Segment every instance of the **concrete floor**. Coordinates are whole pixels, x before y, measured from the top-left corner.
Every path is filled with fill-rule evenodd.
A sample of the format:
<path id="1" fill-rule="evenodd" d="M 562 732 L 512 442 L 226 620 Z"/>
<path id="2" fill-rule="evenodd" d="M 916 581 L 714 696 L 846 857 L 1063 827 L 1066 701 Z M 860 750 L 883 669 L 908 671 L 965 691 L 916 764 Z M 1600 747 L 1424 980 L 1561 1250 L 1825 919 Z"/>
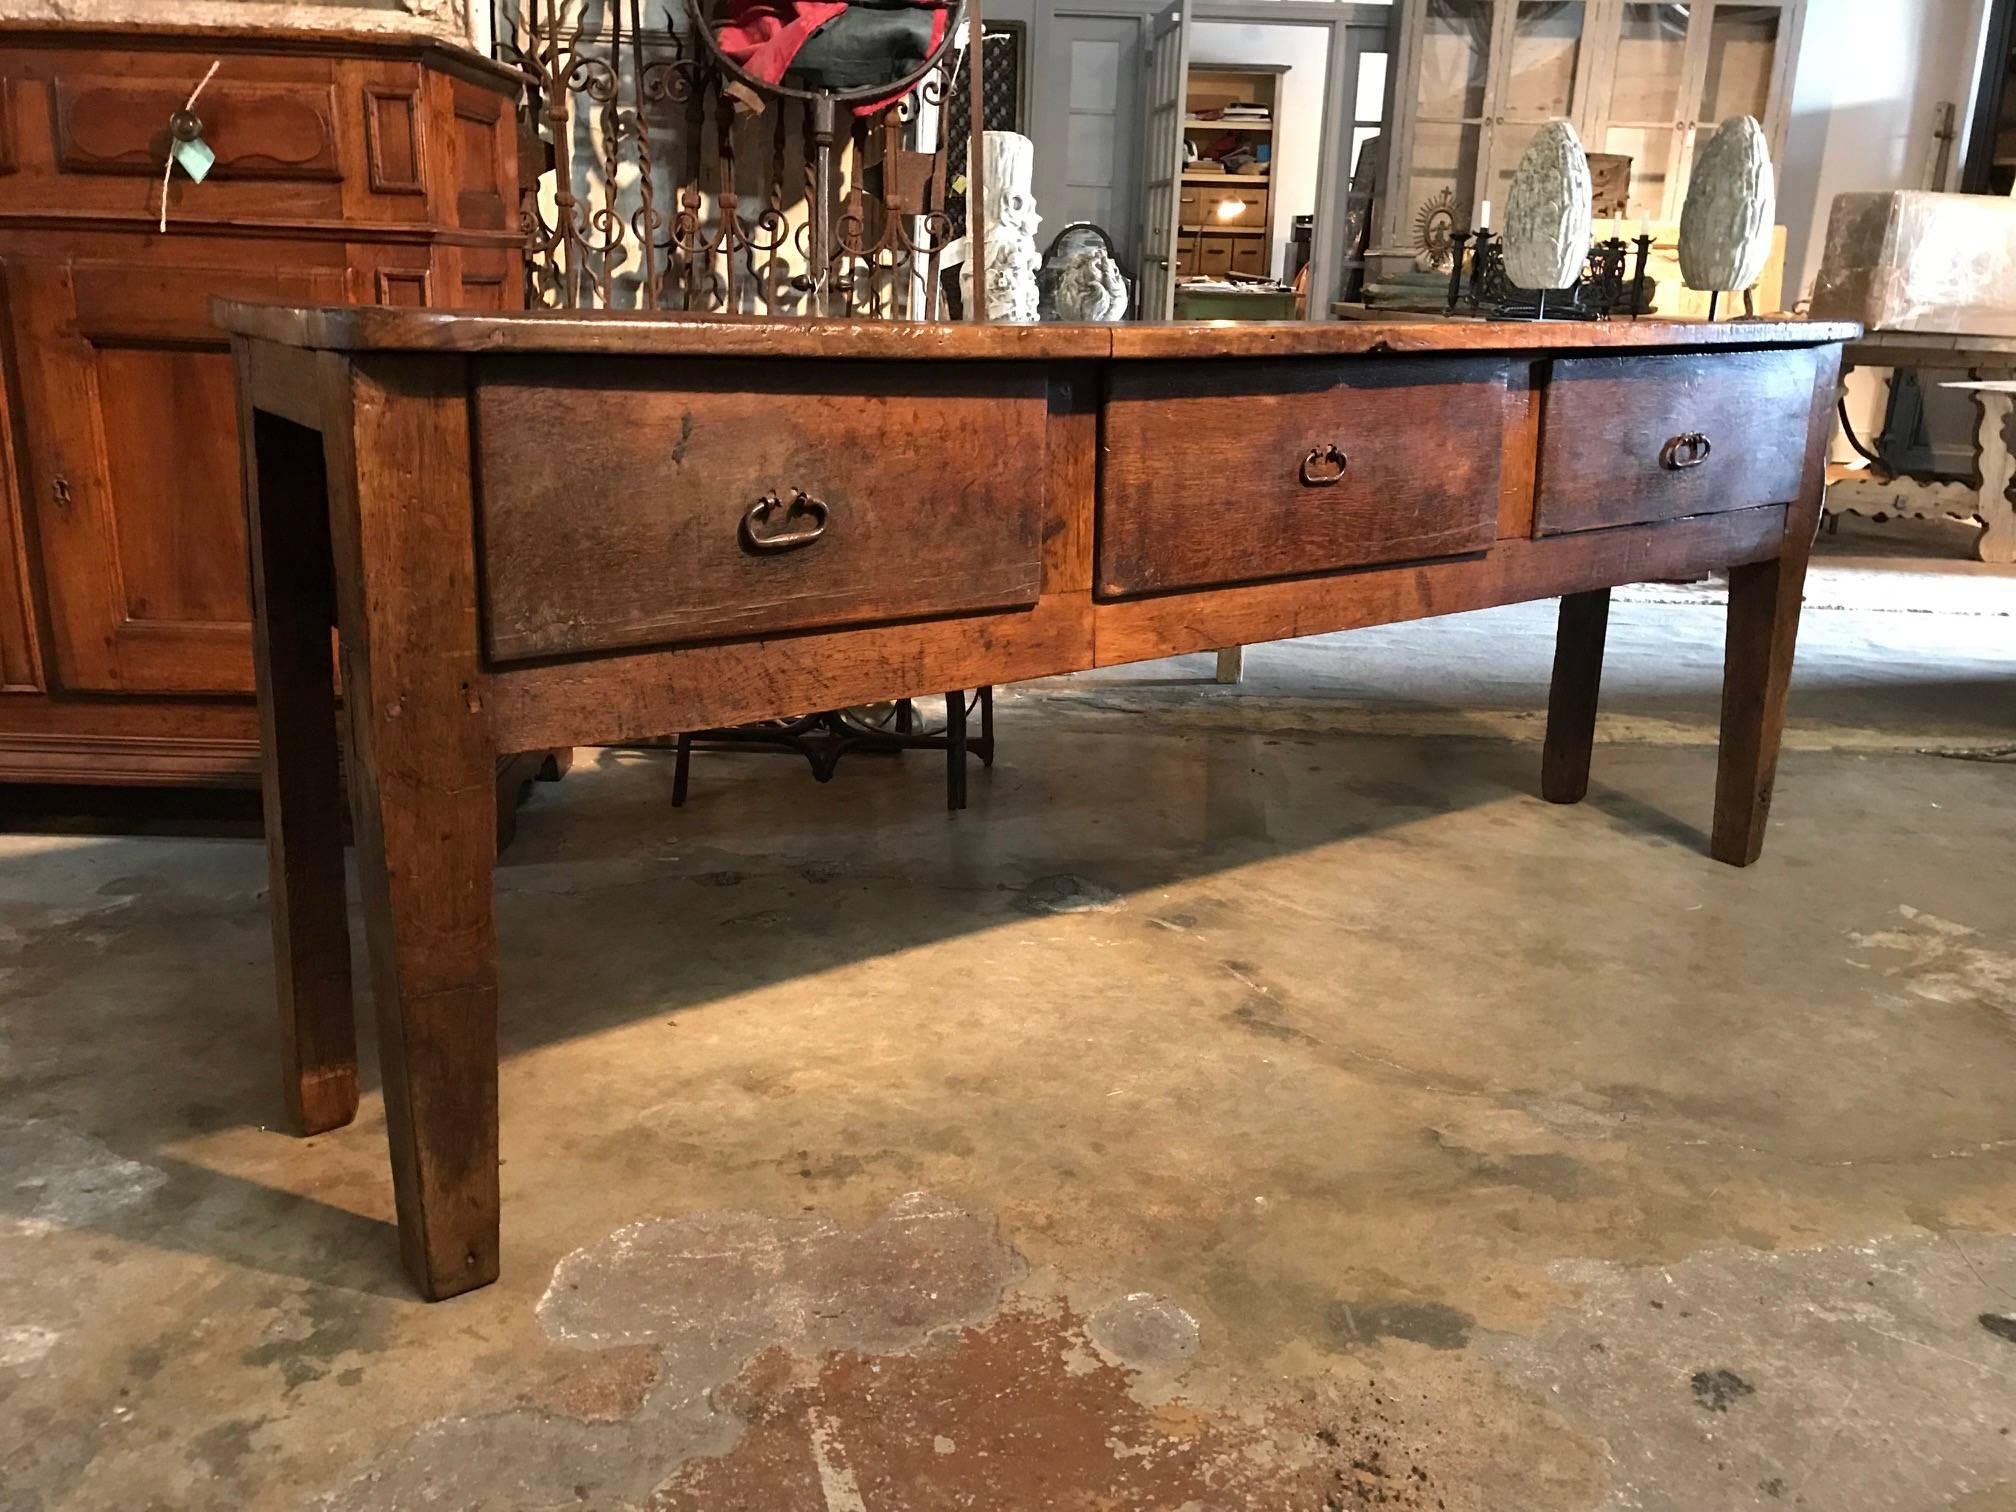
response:
<path id="1" fill-rule="evenodd" d="M 1616 607 L 1595 792 L 1573 811 L 1535 797 L 1551 605 L 1252 651 L 1244 687 L 1214 688 L 1203 657 L 1004 692 L 1001 761 L 948 820 L 933 759 L 851 760 L 828 788 L 781 760 L 703 756 L 681 812 L 662 756 L 588 751 L 566 783 L 536 791 L 501 867 L 505 1277 L 486 1292 L 427 1308 L 397 1272 L 376 1076 L 354 1127 L 306 1142 L 277 1133 L 262 852 L 245 839 L 0 837 L 0 1508 L 929 1508 L 1888 1509 L 2013 1512 L 2016 1490 L 2016 769 L 1995 754 L 2016 741 L 2016 585 L 1965 574 L 1907 604 L 1810 611 L 1769 851 L 1741 874 L 1705 859 L 1721 630 L 1713 593 L 1642 591 Z"/>

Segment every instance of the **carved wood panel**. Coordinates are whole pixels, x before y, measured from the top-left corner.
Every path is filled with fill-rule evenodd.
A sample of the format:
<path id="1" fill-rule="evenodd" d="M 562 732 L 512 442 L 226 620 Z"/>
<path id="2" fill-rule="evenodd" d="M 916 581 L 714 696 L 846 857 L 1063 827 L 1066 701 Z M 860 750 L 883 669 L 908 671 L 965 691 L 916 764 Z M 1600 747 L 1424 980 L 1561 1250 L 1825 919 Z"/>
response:
<path id="1" fill-rule="evenodd" d="M 217 155 L 209 177 L 223 179 L 341 180 L 334 87 L 216 81 L 204 89 L 194 111 L 203 122 L 203 139 Z M 54 81 L 57 166 L 68 172 L 152 176 L 160 174 L 171 145 L 170 116 L 183 107 L 190 92 L 177 82 L 66 75 Z"/>

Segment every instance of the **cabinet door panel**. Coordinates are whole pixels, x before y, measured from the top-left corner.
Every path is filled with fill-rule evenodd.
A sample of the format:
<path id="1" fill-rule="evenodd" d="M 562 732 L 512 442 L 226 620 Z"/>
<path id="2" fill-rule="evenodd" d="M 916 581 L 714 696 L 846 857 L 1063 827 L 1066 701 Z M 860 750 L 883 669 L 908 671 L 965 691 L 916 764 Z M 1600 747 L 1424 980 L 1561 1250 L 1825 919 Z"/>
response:
<path id="1" fill-rule="evenodd" d="M 21 260 L 5 265 L 19 368 L 30 510 L 37 525 L 37 573 L 47 600 L 54 681 L 71 690 L 241 694 L 252 690 L 235 409 L 228 345 L 209 323 L 208 304 L 214 295 L 293 302 L 338 302 L 344 293 L 342 272 L 332 268 L 164 268 L 140 262 Z"/>
<path id="2" fill-rule="evenodd" d="M 15 364 L 6 353 L 0 353 L 0 693 L 37 692 L 42 686 L 40 655 L 29 587 L 18 486 L 21 475 L 16 439 L 17 392 Z M 0 330 L 7 329 L 5 282 L 0 279 Z M 0 90 L 0 108 L 5 108 L 4 90 Z"/>
<path id="3" fill-rule="evenodd" d="M 229 360 L 208 349 L 109 346 L 98 357 L 99 403 L 110 445 L 106 460 L 125 621 L 224 623 L 243 619 L 246 603 L 245 544 L 234 429 L 215 424 L 216 416 L 232 414 L 235 401 Z"/>

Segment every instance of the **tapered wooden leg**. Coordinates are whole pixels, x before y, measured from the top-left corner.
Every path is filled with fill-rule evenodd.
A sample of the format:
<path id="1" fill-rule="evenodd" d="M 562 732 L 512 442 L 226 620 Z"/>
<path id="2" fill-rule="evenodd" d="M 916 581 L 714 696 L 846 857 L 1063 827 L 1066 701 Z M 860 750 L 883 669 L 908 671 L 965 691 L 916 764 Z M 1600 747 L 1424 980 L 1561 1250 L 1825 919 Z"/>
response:
<path id="1" fill-rule="evenodd" d="M 676 736 L 674 778 L 671 799 L 673 806 L 682 806 L 687 799 L 690 774 L 690 764 L 693 744 L 691 733 L 681 732 Z"/>
<path id="2" fill-rule="evenodd" d="M 1550 802 L 1568 804 L 1580 802 L 1587 794 L 1610 597 L 1609 589 L 1563 595 L 1560 607 L 1542 767 L 1542 795 Z"/>
<path id="3" fill-rule="evenodd" d="M 957 811 L 965 809 L 967 801 L 967 705 L 964 689 L 946 693 L 947 725 L 947 788 L 948 810 Z"/>
<path id="4" fill-rule="evenodd" d="M 1753 864 L 1761 855 L 1772 797 L 1806 568 L 1806 553 L 1800 552 L 1731 570 L 1719 755 L 1711 855 L 1735 867 Z"/>
<path id="5" fill-rule="evenodd" d="M 357 1061 L 343 854 L 342 801 L 331 646 L 334 616 L 325 474 L 321 433 L 252 408 L 241 402 L 255 669 L 260 718 L 264 825 L 268 852 L 268 886 L 283 1063 L 283 1095 L 290 1124 L 302 1135 L 322 1132 L 351 1122 L 358 1105 Z"/>
<path id="6" fill-rule="evenodd" d="M 346 705 L 354 754 L 351 788 L 402 1250 L 407 1269 L 428 1299 L 446 1297 L 494 1281 L 499 1263 L 497 1012 L 492 874 L 495 858 L 494 751 L 488 733 L 479 660 L 466 401 L 459 370 L 429 369 L 398 358 L 334 370 L 351 404 L 344 477 L 333 480 L 332 508 Z"/>
<path id="7" fill-rule="evenodd" d="M 1710 846 L 1713 858 L 1735 866 L 1749 866 L 1761 855 L 1771 806 L 1805 581 L 1825 489 L 1825 463 L 1841 369 L 1838 347 L 1818 353 L 1806 453 L 1806 480 L 1799 499 L 1789 507 L 1781 553 L 1771 560 L 1731 568 L 1715 807 Z"/>

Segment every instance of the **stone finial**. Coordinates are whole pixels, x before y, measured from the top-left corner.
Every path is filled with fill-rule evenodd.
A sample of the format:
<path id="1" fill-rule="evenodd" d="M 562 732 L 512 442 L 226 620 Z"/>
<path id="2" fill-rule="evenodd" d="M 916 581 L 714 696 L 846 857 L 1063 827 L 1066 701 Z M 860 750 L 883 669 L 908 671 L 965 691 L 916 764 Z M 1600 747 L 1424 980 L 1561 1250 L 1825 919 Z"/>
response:
<path id="1" fill-rule="evenodd" d="M 1735 116 L 1722 123 L 1696 159 L 1680 221 L 1678 254 L 1681 272 L 1687 286 L 1702 291 L 1742 290 L 1756 283 L 1770 254 L 1775 213 L 1775 178 L 1763 129 L 1753 117 Z"/>
<path id="2" fill-rule="evenodd" d="M 1508 199 L 1503 237 L 1505 274 L 1512 283 L 1531 291 L 1569 288 L 1582 274 L 1590 249 L 1593 206 L 1591 181 L 1586 154 L 1570 122 L 1556 118 L 1539 129 L 1517 165 Z"/>

